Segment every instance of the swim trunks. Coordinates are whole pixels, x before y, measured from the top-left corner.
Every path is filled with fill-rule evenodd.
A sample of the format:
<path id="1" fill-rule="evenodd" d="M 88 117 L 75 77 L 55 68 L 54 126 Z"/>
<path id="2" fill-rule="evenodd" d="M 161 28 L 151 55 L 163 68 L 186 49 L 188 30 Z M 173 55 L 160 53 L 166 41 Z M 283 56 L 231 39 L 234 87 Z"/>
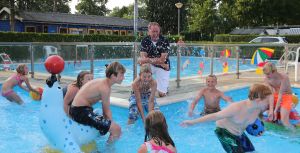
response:
<path id="1" fill-rule="evenodd" d="M 292 94 L 283 94 L 282 96 L 282 100 L 280 104 L 281 107 L 286 109 L 287 111 L 291 111 L 293 105 L 292 98 Z M 278 98 L 279 93 L 278 95 L 278 93 L 274 93 L 274 106 L 275 108 Z"/>
<path id="2" fill-rule="evenodd" d="M 92 107 L 84 106 L 72 106 L 72 104 L 69 111 L 70 113 L 70 115 L 75 121 L 84 125 L 88 125 L 93 127 L 97 129 L 101 135 L 105 135 L 109 130 L 111 124 L 111 120 L 107 119 L 106 119 L 101 115 L 99 115 L 93 112 L 93 108 Z"/>
<path id="3" fill-rule="evenodd" d="M 215 135 L 216 134 L 224 149 L 227 153 L 241 153 L 254 151 L 255 149 L 248 137 L 244 133 L 240 136 L 238 136 L 234 135 L 227 130 L 223 128 L 217 127 L 215 131 Z"/>
<path id="4" fill-rule="evenodd" d="M 209 109 L 205 108 L 204 109 L 200 114 L 202 116 L 209 114 L 215 113 L 220 111 L 220 108 Z"/>
<path id="5" fill-rule="evenodd" d="M 137 107 L 135 94 L 133 93 L 132 93 L 129 99 L 129 119 L 132 120 L 137 120 L 139 115 L 138 107 Z M 148 112 L 148 106 L 149 98 L 151 93 L 149 92 L 147 93 L 142 93 L 141 96 L 141 100 L 143 109 L 147 112 Z M 154 110 L 159 110 L 159 107 L 156 101 L 156 99 L 154 96 Z"/>

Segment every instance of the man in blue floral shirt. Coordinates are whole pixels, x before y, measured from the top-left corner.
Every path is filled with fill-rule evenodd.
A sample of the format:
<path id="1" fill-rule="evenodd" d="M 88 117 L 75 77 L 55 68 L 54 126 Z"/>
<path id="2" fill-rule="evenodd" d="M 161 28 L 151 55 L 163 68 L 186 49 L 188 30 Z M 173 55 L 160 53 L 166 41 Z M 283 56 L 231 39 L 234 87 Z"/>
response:
<path id="1" fill-rule="evenodd" d="M 141 65 L 145 63 L 150 63 L 152 72 L 156 77 L 157 83 L 157 87 L 158 93 L 160 97 L 166 96 L 166 95 L 168 91 L 169 82 L 170 70 L 170 61 L 168 55 L 168 54 L 170 50 L 170 46 L 168 40 L 161 35 L 160 34 L 160 27 L 158 23 L 156 22 L 150 22 L 148 26 L 148 36 L 147 36 L 142 40 L 141 45 L 140 56 L 139 62 Z"/>

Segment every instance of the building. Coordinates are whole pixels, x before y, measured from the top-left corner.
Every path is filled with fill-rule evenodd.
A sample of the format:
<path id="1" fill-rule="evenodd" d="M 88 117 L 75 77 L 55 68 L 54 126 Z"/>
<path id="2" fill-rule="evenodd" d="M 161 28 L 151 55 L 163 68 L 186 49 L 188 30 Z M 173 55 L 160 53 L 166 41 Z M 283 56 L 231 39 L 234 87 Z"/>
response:
<path id="1" fill-rule="evenodd" d="M 111 17 L 91 15 L 71 14 L 65 13 L 49 12 L 45 13 L 37 12 L 19 12 L 18 15 L 15 15 L 15 32 L 25 32 L 48 33 L 76 34 L 92 34 L 115 35 L 133 35 L 133 27 L 134 23 L 132 19 L 127 19 L 115 17 Z M 11 11 L 5 7 L 0 10 L 0 31 L 5 32 L 10 31 L 10 17 Z M 147 30 L 148 21 L 140 19 L 138 23 L 138 30 L 140 35 L 146 34 Z"/>

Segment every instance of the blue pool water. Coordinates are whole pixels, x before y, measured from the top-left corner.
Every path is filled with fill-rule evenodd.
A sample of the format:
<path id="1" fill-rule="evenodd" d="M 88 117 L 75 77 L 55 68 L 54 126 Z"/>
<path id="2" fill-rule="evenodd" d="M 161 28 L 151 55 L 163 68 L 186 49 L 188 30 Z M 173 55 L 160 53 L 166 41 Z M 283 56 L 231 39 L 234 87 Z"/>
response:
<path id="1" fill-rule="evenodd" d="M 41 131 L 39 124 L 39 115 L 40 103 L 36 101 L 32 101 L 29 97 L 27 92 L 25 92 L 19 88 L 16 88 L 17 93 L 22 97 L 25 102 L 25 106 L 20 106 L 9 102 L 0 95 L 0 152 L 25 153 L 41 152 L 44 147 L 48 145 L 48 141 Z M 222 147 L 214 133 L 215 126 L 214 122 L 205 123 L 186 128 L 179 126 L 179 123 L 188 118 L 187 114 L 188 100 L 177 103 L 161 107 L 161 110 L 166 117 L 169 128 L 169 132 L 174 141 L 179 153 L 197 153 L 201 152 L 206 153 L 225 153 Z M 113 114 L 113 118 L 122 128 L 122 136 L 115 144 L 109 147 L 106 144 L 107 136 L 100 137 L 96 140 L 98 149 L 100 152 L 115 153 L 132 153 L 137 151 L 144 139 L 144 128 L 141 120 L 138 120 L 136 124 L 128 126 L 127 121 L 128 113 L 127 109 L 114 106 L 111 106 Z M 300 138 L 296 136 L 280 134 L 273 131 L 266 131 L 263 136 L 259 137 L 249 136 L 258 153 L 280 153 L 284 152 L 295 153 L 299 153 L 300 143 Z M 243 89 L 233 90 L 225 93 L 225 94 L 232 97 L 235 102 L 246 98 L 249 88 L 241 88 Z M 203 107 L 203 100 L 199 102 L 199 103 L 195 111 L 199 113 Z M 294 92 L 300 95 L 300 88 L 293 88 Z M 224 107 L 227 105 L 223 100 L 220 105 Z M 300 105 L 298 105 L 297 110 L 300 111 Z M 95 107 L 100 107 L 99 105 Z"/>
<path id="2" fill-rule="evenodd" d="M 133 78 L 133 63 L 132 59 L 108 59 L 106 60 L 98 60 L 94 61 L 94 70 L 95 78 L 101 78 L 105 77 L 105 64 L 110 63 L 114 61 L 117 61 L 123 64 L 126 68 L 125 81 L 124 79 L 123 84 L 128 85 L 132 82 Z M 182 77 L 195 76 L 199 75 L 198 72 L 200 69 L 200 65 L 199 67 L 200 62 L 204 62 L 204 69 L 202 73 L 202 75 L 206 75 L 210 73 L 210 58 L 198 57 L 192 57 L 182 56 L 181 59 L 181 66 L 188 58 L 190 61 L 190 63 L 188 67 L 182 70 L 181 71 L 180 76 Z M 72 61 L 66 61 L 65 64 L 65 68 L 61 75 L 76 77 L 80 71 L 85 70 L 90 70 L 90 61 L 84 61 L 80 64 L 77 63 L 75 67 Z M 170 78 L 176 78 L 177 74 L 177 57 L 170 57 L 171 63 L 171 69 Z M 222 64 L 219 59 L 214 59 L 214 73 L 222 73 L 223 69 Z M 229 59 L 228 62 L 229 68 L 228 72 L 236 72 L 236 60 L 234 59 Z M 240 64 L 240 70 L 244 70 L 255 69 L 256 67 L 255 65 L 251 65 L 249 60 L 244 64 Z M 45 73 L 47 71 L 42 63 L 37 63 L 33 66 L 36 72 L 41 72 Z M 138 73 L 139 71 L 139 66 L 138 68 Z"/>

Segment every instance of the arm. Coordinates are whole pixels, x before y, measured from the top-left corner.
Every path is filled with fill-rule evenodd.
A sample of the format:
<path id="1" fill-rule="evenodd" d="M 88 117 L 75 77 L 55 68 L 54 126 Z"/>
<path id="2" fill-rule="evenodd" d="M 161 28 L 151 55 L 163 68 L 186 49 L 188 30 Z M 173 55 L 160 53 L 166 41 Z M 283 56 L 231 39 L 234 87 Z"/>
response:
<path id="1" fill-rule="evenodd" d="M 220 91 L 221 94 L 220 95 L 223 100 L 230 104 L 234 102 L 233 101 L 231 97 L 227 96 L 222 92 Z"/>
<path id="2" fill-rule="evenodd" d="M 145 121 L 145 118 L 143 109 L 141 101 L 141 94 L 139 90 L 139 88 L 136 81 L 134 81 L 134 84 L 133 82 L 132 86 L 136 99 L 136 101 L 137 107 L 143 121 Z"/>
<path id="3" fill-rule="evenodd" d="M 164 65 L 167 57 L 168 53 L 162 53 L 160 58 L 150 58 L 146 56 L 149 55 L 145 52 L 140 52 L 140 57 L 139 62 L 141 65 L 147 63 L 153 64 Z"/>
<path id="4" fill-rule="evenodd" d="M 110 109 L 110 89 L 106 89 L 108 90 L 106 92 L 102 92 L 102 106 L 103 116 L 107 119 L 112 120 L 112 113 Z"/>
<path id="5" fill-rule="evenodd" d="M 72 101 L 76 95 L 79 90 L 77 87 L 73 87 L 73 85 L 69 85 L 68 88 L 67 92 L 64 98 L 64 103 L 63 107 L 66 114 L 69 115 L 69 105 Z"/>
<path id="6" fill-rule="evenodd" d="M 147 151 L 148 153 L 147 148 L 145 144 L 142 144 L 138 150 L 138 153 L 147 153 Z"/>
<path id="7" fill-rule="evenodd" d="M 236 114 L 239 110 L 240 109 L 235 109 L 238 107 L 231 105 L 230 105 L 221 111 L 215 113 L 209 114 L 199 118 L 192 120 L 186 120 L 181 123 L 181 125 L 185 126 L 186 125 L 193 125 L 197 123 L 207 122 L 210 121 L 214 121 L 222 119 L 231 117 Z"/>
<path id="8" fill-rule="evenodd" d="M 29 91 L 32 91 L 38 93 L 36 94 L 40 94 L 37 90 L 33 89 L 29 82 L 29 79 L 28 78 L 24 76 L 24 81 L 27 87 L 27 89 L 28 87 L 27 92 L 29 88 Z M 26 88 L 22 87 L 24 86 L 19 86 L 21 87 L 26 90 Z"/>
<path id="9" fill-rule="evenodd" d="M 157 82 L 154 80 L 152 80 L 151 89 L 151 93 L 149 98 L 148 107 L 148 112 L 152 112 L 150 111 L 154 110 L 154 101 L 155 95 L 157 88 Z"/>
<path id="10" fill-rule="evenodd" d="M 268 116 L 269 120 L 272 120 L 270 121 L 275 120 L 277 119 L 274 119 L 278 117 L 274 117 L 274 96 L 272 95 L 269 101 L 269 105 Z M 273 87 L 269 85 L 271 84 L 268 83 L 268 81 L 265 77 L 264 81 L 266 86 L 270 87 L 269 88 L 272 92 L 273 94 L 274 92 Z M 277 114 L 276 112 L 275 114 Z"/>
<path id="11" fill-rule="evenodd" d="M 204 91 L 204 89 L 201 89 L 198 93 L 197 95 L 191 104 L 188 111 L 188 115 L 191 116 L 192 116 L 193 112 L 194 109 L 196 105 L 199 101 L 203 95 Z"/>

